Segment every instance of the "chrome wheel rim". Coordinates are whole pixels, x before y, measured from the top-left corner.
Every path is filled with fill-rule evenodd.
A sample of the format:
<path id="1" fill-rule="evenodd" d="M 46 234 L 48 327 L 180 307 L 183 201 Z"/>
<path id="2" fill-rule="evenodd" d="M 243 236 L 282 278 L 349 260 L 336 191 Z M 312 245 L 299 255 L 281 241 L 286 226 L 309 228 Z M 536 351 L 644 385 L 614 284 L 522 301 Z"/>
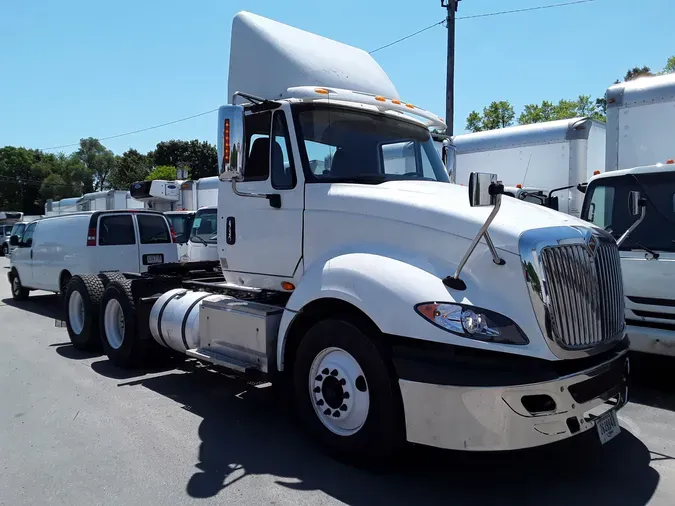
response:
<path id="1" fill-rule="evenodd" d="M 107 341 L 113 349 L 119 349 L 123 343 L 125 326 L 124 314 L 120 303 L 114 299 L 110 299 L 105 307 L 104 316 L 104 327 Z"/>
<path id="2" fill-rule="evenodd" d="M 20 282 L 18 278 L 18 276 L 15 276 L 12 282 L 12 286 L 13 292 L 15 295 L 19 295 L 21 289 Z"/>
<path id="3" fill-rule="evenodd" d="M 79 291 L 76 290 L 71 293 L 68 302 L 68 315 L 71 328 L 75 334 L 81 334 L 84 328 L 85 312 L 83 299 Z"/>
<path id="4" fill-rule="evenodd" d="M 314 359 L 310 368 L 308 382 L 310 397 L 315 413 L 325 427 L 335 434 L 342 436 L 349 436 L 358 432 L 366 422 L 370 405 L 370 398 L 368 385 L 362 369 L 358 362 L 351 354 L 340 348 L 332 347 L 320 352 Z"/>

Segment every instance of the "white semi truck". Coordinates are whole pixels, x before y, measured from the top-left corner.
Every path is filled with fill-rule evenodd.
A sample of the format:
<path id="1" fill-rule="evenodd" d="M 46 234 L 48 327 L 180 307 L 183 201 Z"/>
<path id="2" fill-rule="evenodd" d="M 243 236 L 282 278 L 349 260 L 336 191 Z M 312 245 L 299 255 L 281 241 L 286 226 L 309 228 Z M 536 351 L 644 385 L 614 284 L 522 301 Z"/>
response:
<path id="1" fill-rule="evenodd" d="M 218 261 L 217 238 L 217 211 L 219 178 L 214 176 L 204 178 L 194 181 L 169 181 L 163 180 L 145 181 L 133 183 L 130 188 L 131 196 L 147 208 L 164 212 L 171 224 L 176 236 L 179 258 L 182 262 L 193 261 Z"/>
<path id="2" fill-rule="evenodd" d="M 585 183 L 595 174 L 605 170 L 605 155 L 606 133 L 604 124 L 589 118 L 575 118 L 520 126 L 454 136 L 452 140 L 456 150 L 456 183 L 467 184 L 470 172 L 498 171 L 506 186 L 508 196 L 555 208 L 562 212 L 579 217 L 584 194 L 576 188 L 578 184 Z"/>
<path id="3" fill-rule="evenodd" d="M 68 333 L 76 348 L 91 348 L 101 344 L 110 361 L 121 367 L 135 366 L 162 352 L 182 354 L 238 372 L 249 378 L 283 385 L 308 434 L 334 456 L 358 464 L 382 464 L 406 441 L 443 448 L 474 451 L 518 449 L 548 444 L 594 429 L 603 443 L 619 433 L 616 411 L 627 402 L 628 343 L 625 337 L 624 306 L 618 248 L 610 234 L 581 220 L 515 199 L 502 199 L 503 187 L 492 174 L 472 174 L 467 186 L 452 185 L 428 130 L 446 127 L 438 116 L 402 101 L 388 77 L 367 52 L 249 13 L 238 13 L 232 24 L 228 93 L 233 103 L 220 108 L 218 119 L 219 188 L 218 195 L 218 262 L 152 266 L 147 274 L 74 276 L 65 291 Z M 393 148 L 416 154 L 402 173 Z M 221 266 L 221 277 L 207 270 Z"/>
<path id="4" fill-rule="evenodd" d="M 599 227 L 610 231 L 619 243 L 626 298 L 626 317 L 631 348 L 637 351 L 675 357 L 675 233 L 675 127 L 675 74 L 662 76 L 642 78 L 610 87 L 607 91 L 607 139 L 606 172 L 591 179 L 587 188 L 581 217 Z"/>

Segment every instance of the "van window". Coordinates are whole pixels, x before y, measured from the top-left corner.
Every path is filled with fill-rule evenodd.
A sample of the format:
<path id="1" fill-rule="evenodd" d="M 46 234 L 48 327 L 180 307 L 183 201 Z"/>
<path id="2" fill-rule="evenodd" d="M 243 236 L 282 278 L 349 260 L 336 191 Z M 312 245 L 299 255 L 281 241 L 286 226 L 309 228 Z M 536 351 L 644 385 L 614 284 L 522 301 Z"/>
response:
<path id="1" fill-rule="evenodd" d="M 170 233 L 165 220 L 164 217 L 156 215 L 147 215 L 137 214 L 139 229 L 140 240 L 141 244 L 171 243 Z"/>
<path id="2" fill-rule="evenodd" d="M 26 228 L 21 241 L 21 245 L 24 247 L 32 247 L 32 239 L 34 234 L 34 230 L 36 226 L 36 223 L 32 223 Z"/>
<path id="3" fill-rule="evenodd" d="M 134 229 L 131 215 L 112 215 L 110 216 L 104 216 L 100 219 L 99 230 L 99 246 L 114 245 L 132 245 L 136 243 Z"/>
<path id="4" fill-rule="evenodd" d="M 190 230 L 192 226 L 192 221 L 195 215 L 187 214 L 168 214 L 166 217 L 176 235 L 176 243 L 183 244 L 187 242 Z"/>
<path id="5" fill-rule="evenodd" d="M 25 224 L 21 223 L 18 223 L 13 226 L 11 230 L 11 235 L 15 235 L 19 237 L 19 239 L 22 235 L 25 228 Z"/>

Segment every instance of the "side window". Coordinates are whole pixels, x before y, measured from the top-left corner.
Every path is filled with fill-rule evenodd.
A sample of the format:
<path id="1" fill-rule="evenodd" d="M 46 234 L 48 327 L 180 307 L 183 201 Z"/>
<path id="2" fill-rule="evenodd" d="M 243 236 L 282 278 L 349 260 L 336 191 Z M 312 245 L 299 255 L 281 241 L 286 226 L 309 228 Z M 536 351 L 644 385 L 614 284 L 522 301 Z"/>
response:
<path id="1" fill-rule="evenodd" d="M 101 246 L 114 245 L 131 245 L 136 244 L 133 223 L 131 215 L 113 215 L 101 217 L 99 223 L 99 240 L 98 244 Z"/>
<path id="2" fill-rule="evenodd" d="M 593 190 L 588 210 L 588 220 L 600 228 L 605 229 L 613 225 L 612 221 L 614 196 L 614 187 L 596 186 Z"/>
<path id="3" fill-rule="evenodd" d="M 31 223 L 25 230 L 21 240 L 22 247 L 32 247 L 32 241 L 36 224 L 37 223 Z"/>
<path id="4" fill-rule="evenodd" d="M 295 187 L 296 183 L 296 175 L 291 152 L 291 146 L 287 123 L 283 112 L 278 111 L 273 115 L 272 136 L 273 142 L 271 156 L 271 180 L 273 188 L 278 189 L 291 189 Z"/>
<path id="5" fill-rule="evenodd" d="M 137 217 L 139 229 L 140 243 L 145 244 L 170 243 L 171 241 L 170 233 L 165 220 L 163 216 L 138 214 Z"/>
<path id="6" fill-rule="evenodd" d="M 269 177 L 270 132 L 271 128 L 271 112 L 265 112 L 247 116 L 245 120 L 245 128 L 247 139 L 248 153 L 245 168 L 244 181 L 266 181 Z"/>

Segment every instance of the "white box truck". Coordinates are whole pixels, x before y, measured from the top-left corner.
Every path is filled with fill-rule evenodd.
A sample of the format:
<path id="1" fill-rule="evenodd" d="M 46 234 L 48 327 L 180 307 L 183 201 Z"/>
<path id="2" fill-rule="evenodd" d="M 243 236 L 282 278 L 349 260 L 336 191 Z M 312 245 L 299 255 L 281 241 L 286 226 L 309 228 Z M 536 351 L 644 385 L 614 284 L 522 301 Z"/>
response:
<path id="1" fill-rule="evenodd" d="M 184 262 L 191 261 L 218 261 L 217 240 L 217 219 L 215 219 L 218 201 L 218 189 L 219 181 L 218 177 L 207 177 L 194 181 L 172 181 L 160 180 L 137 182 L 132 184 L 130 188 L 131 196 L 148 209 L 163 211 L 169 220 L 176 235 L 179 259 Z"/>
<path id="2" fill-rule="evenodd" d="M 603 443 L 619 433 L 616 411 L 626 402 L 627 348 L 623 316 L 624 304 L 618 248 L 609 233 L 568 215 L 502 197 L 503 186 L 493 174 L 472 174 L 467 187 L 451 184 L 428 129 L 446 127 L 438 116 L 402 101 L 388 77 L 367 52 L 248 13 L 239 13 L 233 20 L 228 93 L 234 104 L 220 107 L 218 121 L 219 190 L 218 199 L 218 248 L 222 277 L 205 272 L 207 263 L 152 266 L 147 274 L 112 280 L 96 276 L 73 277 L 65 295 L 83 300 L 85 312 L 65 315 L 69 322 L 85 315 L 77 333 L 68 325 L 69 337 L 78 348 L 102 345 L 109 360 L 122 367 L 131 367 L 162 351 L 182 354 L 238 372 L 248 378 L 279 384 L 309 435 L 334 456 L 358 464 L 384 464 L 407 441 L 443 448 L 472 451 L 505 450 L 546 445 L 593 429 Z M 393 147 L 416 155 L 402 174 Z"/>
<path id="3" fill-rule="evenodd" d="M 637 351 L 675 357 L 675 244 L 675 102 L 675 73 L 666 76 L 648 77 L 614 85 L 607 90 L 607 141 L 606 172 L 589 180 L 581 217 L 612 233 L 619 242 L 626 300 L 626 317 L 631 348 Z"/>
<path id="4" fill-rule="evenodd" d="M 605 170 L 605 124 L 588 118 L 570 119 L 518 126 L 454 136 L 453 141 L 456 151 L 456 183 L 467 184 L 470 171 L 498 172 L 511 196 L 532 202 L 547 205 L 548 194 L 553 190 L 564 188 L 551 195 L 557 198 L 557 210 L 578 217 L 584 196 L 575 186 L 587 182 L 594 174 Z"/>

